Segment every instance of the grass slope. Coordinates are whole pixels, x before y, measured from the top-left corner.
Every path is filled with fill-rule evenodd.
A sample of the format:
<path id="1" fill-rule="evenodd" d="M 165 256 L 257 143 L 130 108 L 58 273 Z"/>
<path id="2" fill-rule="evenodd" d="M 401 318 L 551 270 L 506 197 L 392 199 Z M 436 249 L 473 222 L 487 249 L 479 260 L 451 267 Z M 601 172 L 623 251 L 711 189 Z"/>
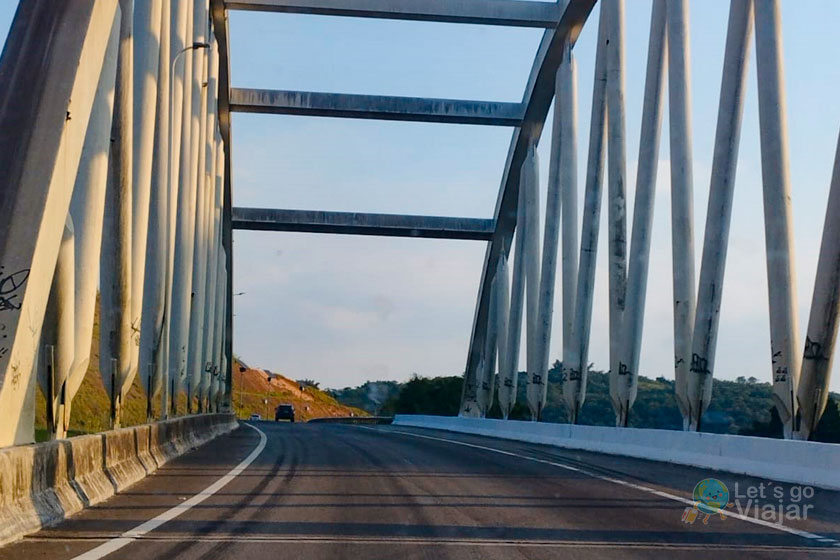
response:
<path id="1" fill-rule="evenodd" d="M 85 377 L 72 403 L 69 431 L 74 435 L 82 433 L 93 433 L 109 429 L 110 398 L 106 392 L 99 370 L 99 335 L 100 329 L 98 296 L 95 310 L 90 362 Z M 146 423 L 146 397 L 138 378 L 136 378 L 123 404 L 123 427 Z M 46 400 L 39 387 L 36 394 L 36 439 L 41 442 L 46 436 Z"/>
<path id="2" fill-rule="evenodd" d="M 354 416 L 367 415 L 364 410 L 340 404 L 331 396 L 315 388 L 308 387 L 302 393 L 297 382 L 279 375 L 268 384 L 264 370 L 248 369 L 243 374 L 239 370 L 239 364 L 235 362 L 233 366 L 234 378 L 234 404 L 240 417 L 248 417 L 254 412 L 265 415 L 266 409 L 273 420 L 273 409 L 279 403 L 290 403 L 295 406 L 298 419 L 303 420 L 318 417 Z M 69 435 L 100 432 L 109 429 L 110 398 L 105 389 L 99 370 L 99 338 L 100 328 L 99 303 L 97 299 L 95 314 L 89 367 L 79 390 L 73 400 L 70 418 Z M 146 423 L 146 395 L 137 376 L 123 403 L 122 426 L 131 426 Z M 36 441 L 48 440 L 46 429 L 46 400 L 39 387 L 36 392 L 36 417 L 35 421 Z M 186 414 L 186 397 L 182 393 L 179 397 L 178 408 L 179 414 Z M 159 417 L 160 401 L 158 397 L 153 404 L 155 418 Z M 240 382 L 245 382 L 245 389 L 242 395 L 242 407 L 240 408 Z M 263 403 L 267 388 L 269 402 L 267 408 Z"/>

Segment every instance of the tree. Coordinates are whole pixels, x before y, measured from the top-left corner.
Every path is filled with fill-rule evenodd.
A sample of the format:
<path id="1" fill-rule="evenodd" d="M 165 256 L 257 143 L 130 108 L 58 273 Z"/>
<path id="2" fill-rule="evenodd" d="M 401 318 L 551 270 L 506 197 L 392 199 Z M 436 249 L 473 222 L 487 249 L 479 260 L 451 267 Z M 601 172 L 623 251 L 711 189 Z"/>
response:
<path id="1" fill-rule="evenodd" d="M 755 420 L 751 427 L 740 430 L 740 435 L 774 438 L 781 438 L 783 435 L 783 425 L 777 410 L 775 406 L 772 406 L 769 411 L 770 417 L 768 421 Z"/>
<path id="2" fill-rule="evenodd" d="M 319 382 L 309 379 L 302 379 L 298 381 L 298 383 L 303 386 L 307 386 L 318 389 L 320 384 Z"/>
<path id="3" fill-rule="evenodd" d="M 840 399 L 830 397 L 824 413 L 816 429 L 811 436 L 811 440 L 814 441 L 829 443 L 840 443 Z"/>
<path id="4" fill-rule="evenodd" d="M 390 415 L 395 414 L 424 414 L 448 416 L 455 416 L 459 413 L 462 384 L 462 377 L 446 377 L 426 378 L 415 375 L 402 388 L 396 398 L 391 399 L 382 406 L 382 414 Z"/>

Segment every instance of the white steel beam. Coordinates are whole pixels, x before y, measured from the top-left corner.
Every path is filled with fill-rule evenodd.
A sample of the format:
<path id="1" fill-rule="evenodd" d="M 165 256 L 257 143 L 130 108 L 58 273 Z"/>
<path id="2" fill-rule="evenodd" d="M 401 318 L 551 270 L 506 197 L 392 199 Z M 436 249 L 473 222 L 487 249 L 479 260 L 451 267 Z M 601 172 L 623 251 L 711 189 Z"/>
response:
<path id="1" fill-rule="evenodd" d="M 161 40 L 158 59 L 158 76 L 156 98 L 156 116 L 154 128 L 154 145 L 150 191 L 146 257 L 145 261 L 142 306 L 142 323 L 138 367 L 143 387 L 147 394 L 147 416 L 150 421 L 154 413 L 153 399 L 161 393 L 165 368 L 160 366 L 166 346 L 162 342 L 162 337 L 166 291 L 168 240 L 169 165 L 170 143 L 170 63 L 171 28 L 173 9 L 170 0 L 162 0 L 160 36 Z"/>
<path id="2" fill-rule="evenodd" d="M 354 235 L 363 235 L 472 240 L 490 240 L 494 231 L 494 221 L 489 219 L 386 214 L 253 208 L 234 207 L 232 229 L 263 231 L 303 232 Z"/>
<path id="3" fill-rule="evenodd" d="M 797 391 L 798 415 L 797 437 L 807 439 L 816 427 L 827 405 L 832 366 L 835 351 L 840 313 L 840 228 L 840 136 L 837 146 L 823 231 L 800 378 Z"/>
<path id="4" fill-rule="evenodd" d="M 539 140 L 554 94 L 556 74 L 562 59 L 562 53 L 565 43 L 574 44 L 594 5 L 596 0 L 570 0 L 566 5 L 556 27 L 545 32 L 538 49 L 526 87 L 522 102 L 525 107 L 523 123 L 513 131 L 494 214 L 496 228 L 493 238 L 487 249 L 478 294 L 466 367 L 466 379 L 475 374 L 483 345 L 487 325 L 486 318 L 491 291 L 490 282 L 497 265 L 500 254 L 509 252 L 513 235 L 517 222 L 517 204 L 520 182 L 520 171 L 529 146 Z"/>
<path id="5" fill-rule="evenodd" d="M 693 330 L 695 317 L 695 272 L 693 186 L 693 170 L 691 128 L 689 29 L 687 0 L 668 0 L 667 13 L 669 105 L 669 135 L 671 155 L 671 209 L 674 331 L 675 397 L 683 419 L 684 429 L 689 425 L 689 409 L 687 395 L 687 382 L 690 372 Z"/>
<path id="6" fill-rule="evenodd" d="M 516 126 L 520 124 L 524 115 L 523 105 L 516 103 L 493 102 L 348 94 L 233 88 L 230 95 L 230 111 L 237 112 L 366 119 L 504 126 Z"/>
<path id="7" fill-rule="evenodd" d="M 131 287 L 132 246 L 133 92 L 133 0 L 120 0 L 121 14 L 120 34 L 110 151 L 100 263 L 100 374 L 111 403 L 110 419 L 112 427 L 119 428 L 121 423 L 121 403 L 133 379 L 131 366 L 133 338 L 131 320 L 132 310 Z"/>
<path id="8" fill-rule="evenodd" d="M 516 0 L 224 0 L 226 9 L 283 13 L 289 13 L 404 20 L 547 28 L 555 27 L 560 17 L 560 7 L 557 2 L 543 2 Z"/>
<path id="9" fill-rule="evenodd" d="M 47 0 L 35 0 L 19 4 L 0 61 L 0 167 L 4 172 L 0 178 L 0 212 L 8 218 L 0 221 L 0 380 L 0 406 L 4 419 L 0 426 L 0 446 L 30 442 L 33 436 L 33 426 L 23 421 L 23 412 L 31 384 L 34 359 L 63 231 L 57 224 L 64 224 L 102 67 L 118 8 L 115 0 L 80 0 L 71 4 L 57 3 Z"/>
<path id="10" fill-rule="evenodd" d="M 664 79 L 666 12 L 665 0 L 654 0 L 652 10 L 640 138 L 634 209 L 627 281 L 625 309 L 621 327 L 621 352 L 619 366 L 619 390 L 628 413 L 635 400 L 638 389 L 639 361 L 643 328 L 648 276 L 652 221 L 653 220 L 663 103 L 662 98 Z"/>
<path id="11" fill-rule="evenodd" d="M 163 18 L 169 19 L 169 2 L 165 3 L 168 10 L 163 14 L 163 0 L 145 0 L 137 3 L 135 9 L 134 49 L 133 148 L 132 250 L 131 279 L 131 369 L 133 378 L 138 369 L 142 319 L 144 307 L 144 288 L 146 273 L 150 207 L 154 155 L 156 144 L 155 128 L 162 115 L 158 115 L 158 82 L 160 78 L 160 51 L 162 46 L 161 23 Z M 164 67 L 162 74 L 169 74 Z M 167 20 L 166 31 L 170 27 Z"/>
<path id="12" fill-rule="evenodd" d="M 796 410 L 795 394 L 800 370 L 796 291 L 795 256 L 793 236 L 793 218 L 783 70 L 781 17 L 778 2 L 774 0 L 756 0 L 754 5 L 759 112 L 767 269 L 771 340 L 771 368 L 774 402 L 784 426 L 785 437 L 793 437 Z"/>
<path id="13" fill-rule="evenodd" d="M 717 123 L 708 206 L 692 342 L 692 355 L 686 393 L 689 410 L 689 431 L 700 431 L 703 414 L 710 402 L 712 391 L 712 381 L 729 232 L 745 92 L 746 70 L 752 26 L 752 0 L 731 3 L 723 67 L 723 73 Z"/>
<path id="14" fill-rule="evenodd" d="M 608 207 L 609 323 L 610 370 L 609 374 L 610 396 L 616 415 L 616 426 L 626 426 L 630 403 L 628 386 L 623 380 L 626 374 L 620 370 L 621 340 L 621 325 L 625 307 L 627 264 L 626 221 L 626 141 L 625 118 L 625 81 L 624 0 L 603 0 L 602 9 L 606 11 L 607 33 L 607 65 Z"/>
<path id="15" fill-rule="evenodd" d="M 604 161 L 606 117 L 606 68 L 607 46 L 605 14 L 602 10 L 600 15 L 594 77 L 586 176 L 583 210 L 580 251 L 573 325 L 568 356 L 564 353 L 564 369 L 563 396 L 571 423 L 576 423 L 585 398 L 588 370 L 588 352 L 590 337 L 596 261 L 600 227 Z"/>

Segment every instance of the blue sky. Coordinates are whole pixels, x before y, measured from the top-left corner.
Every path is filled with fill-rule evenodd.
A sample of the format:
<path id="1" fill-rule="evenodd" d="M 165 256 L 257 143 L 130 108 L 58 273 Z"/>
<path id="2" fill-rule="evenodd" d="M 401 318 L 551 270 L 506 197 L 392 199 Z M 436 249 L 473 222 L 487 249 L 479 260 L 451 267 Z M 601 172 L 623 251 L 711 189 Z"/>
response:
<path id="1" fill-rule="evenodd" d="M 405 379 L 412 375 L 457 375 L 463 371 L 485 246 L 482 242 L 373 238 L 254 232 L 235 233 L 235 292 L 246 292 L 235 299 L 235 351 L 247 361 L 299 378 L 313 378 L 330 387 L 355 385 L 370 379 Z M 491 217 L 512 130 L 507 128 L 238 114 L 234 116 L 234 205 L 248 206 Z M 520 101 L 540 35 L 539 30 L 296 15 L 232 12 L 230 30 L 233 86 L 319 91 Z M 783 0 L 782 13 L 801 334 L 804 338 L 840 116 L 836 99 L 840 76 L 835 38 L 840 2 L 829 0 Z M 770 361 L 755 63 L 751 58 L 715 376 L 730 379 L 740 375 L 770 380 Z M 695 248 L 699 271 L 728 7 L 725 0 L 692 0 L 690 33 L 695 190 Z M 673 376 L 668 123 L 666 106 L 661 147 L 641 372 L 648 377 Z M 628 195 L 631 213 L 651 0 L 626 1 Z M 577 43 L 580 186 L 588 131 L 598 7 Z M 590 360 L 601 370 L 608 366 L 606 236 L 601 236 Z M 543 206 L 551 116 L 540 146 Z M 0 28 L 7 29 L 16 2 L 1 0 Z M 560 356 L 558 324 L 552 336 L 551 360 Z M 840 391 L 840 377 L 835 373 L 831 388 Z M 561 313 L 559 284 L 555 317 Z"/>

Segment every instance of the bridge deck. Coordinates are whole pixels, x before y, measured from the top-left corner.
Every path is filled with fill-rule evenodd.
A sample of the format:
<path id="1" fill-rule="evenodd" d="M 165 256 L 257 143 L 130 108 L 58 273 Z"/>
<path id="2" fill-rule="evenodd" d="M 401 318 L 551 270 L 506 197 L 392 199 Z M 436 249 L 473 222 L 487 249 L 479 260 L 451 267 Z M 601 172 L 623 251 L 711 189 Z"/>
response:
<path id="1" fill-rule="evenodd" d="M 177 506 L 183 513 L 107 556 L 113 558 L 197 559 L 252 558 L 336 559 L 417 558 L 610 558 L 647 557 L 702 558 L 797 558 L 840 551 L 834 545 L 732 518 L 684 524 L 681 520 L 685 505 L 664 495 L 689 496 L 696 481 L 715 474 L 701 470 L 462 435 L 385 426 L 372 428 L 334 425 L 278 424 L 263 422 L 254 424 L 267 435 L 267 445 L 246 469 L 202 502 L 187 510 L 194 496 L 227 474 L 259 445 L 260 434 L 245 426 L 170 464 L 118 496 L 59 525 L 0 550 L 0 559 L 68 559 L 92 551 L 84 558 L 100 558 L 101 544 L 120 545 L 114 538 Z M 836 540 L 840 535 L 840 494 L 817 490 L 806 522 L 792 522 L 788 525 Z M 741 490 L 762 481 L 719 474 L 732 490 L 736 481 Z M 621 485 L 614 480 L 633 482 L 636 488 Z M 664 493 L 655 496 L 639 486 Z"/>

